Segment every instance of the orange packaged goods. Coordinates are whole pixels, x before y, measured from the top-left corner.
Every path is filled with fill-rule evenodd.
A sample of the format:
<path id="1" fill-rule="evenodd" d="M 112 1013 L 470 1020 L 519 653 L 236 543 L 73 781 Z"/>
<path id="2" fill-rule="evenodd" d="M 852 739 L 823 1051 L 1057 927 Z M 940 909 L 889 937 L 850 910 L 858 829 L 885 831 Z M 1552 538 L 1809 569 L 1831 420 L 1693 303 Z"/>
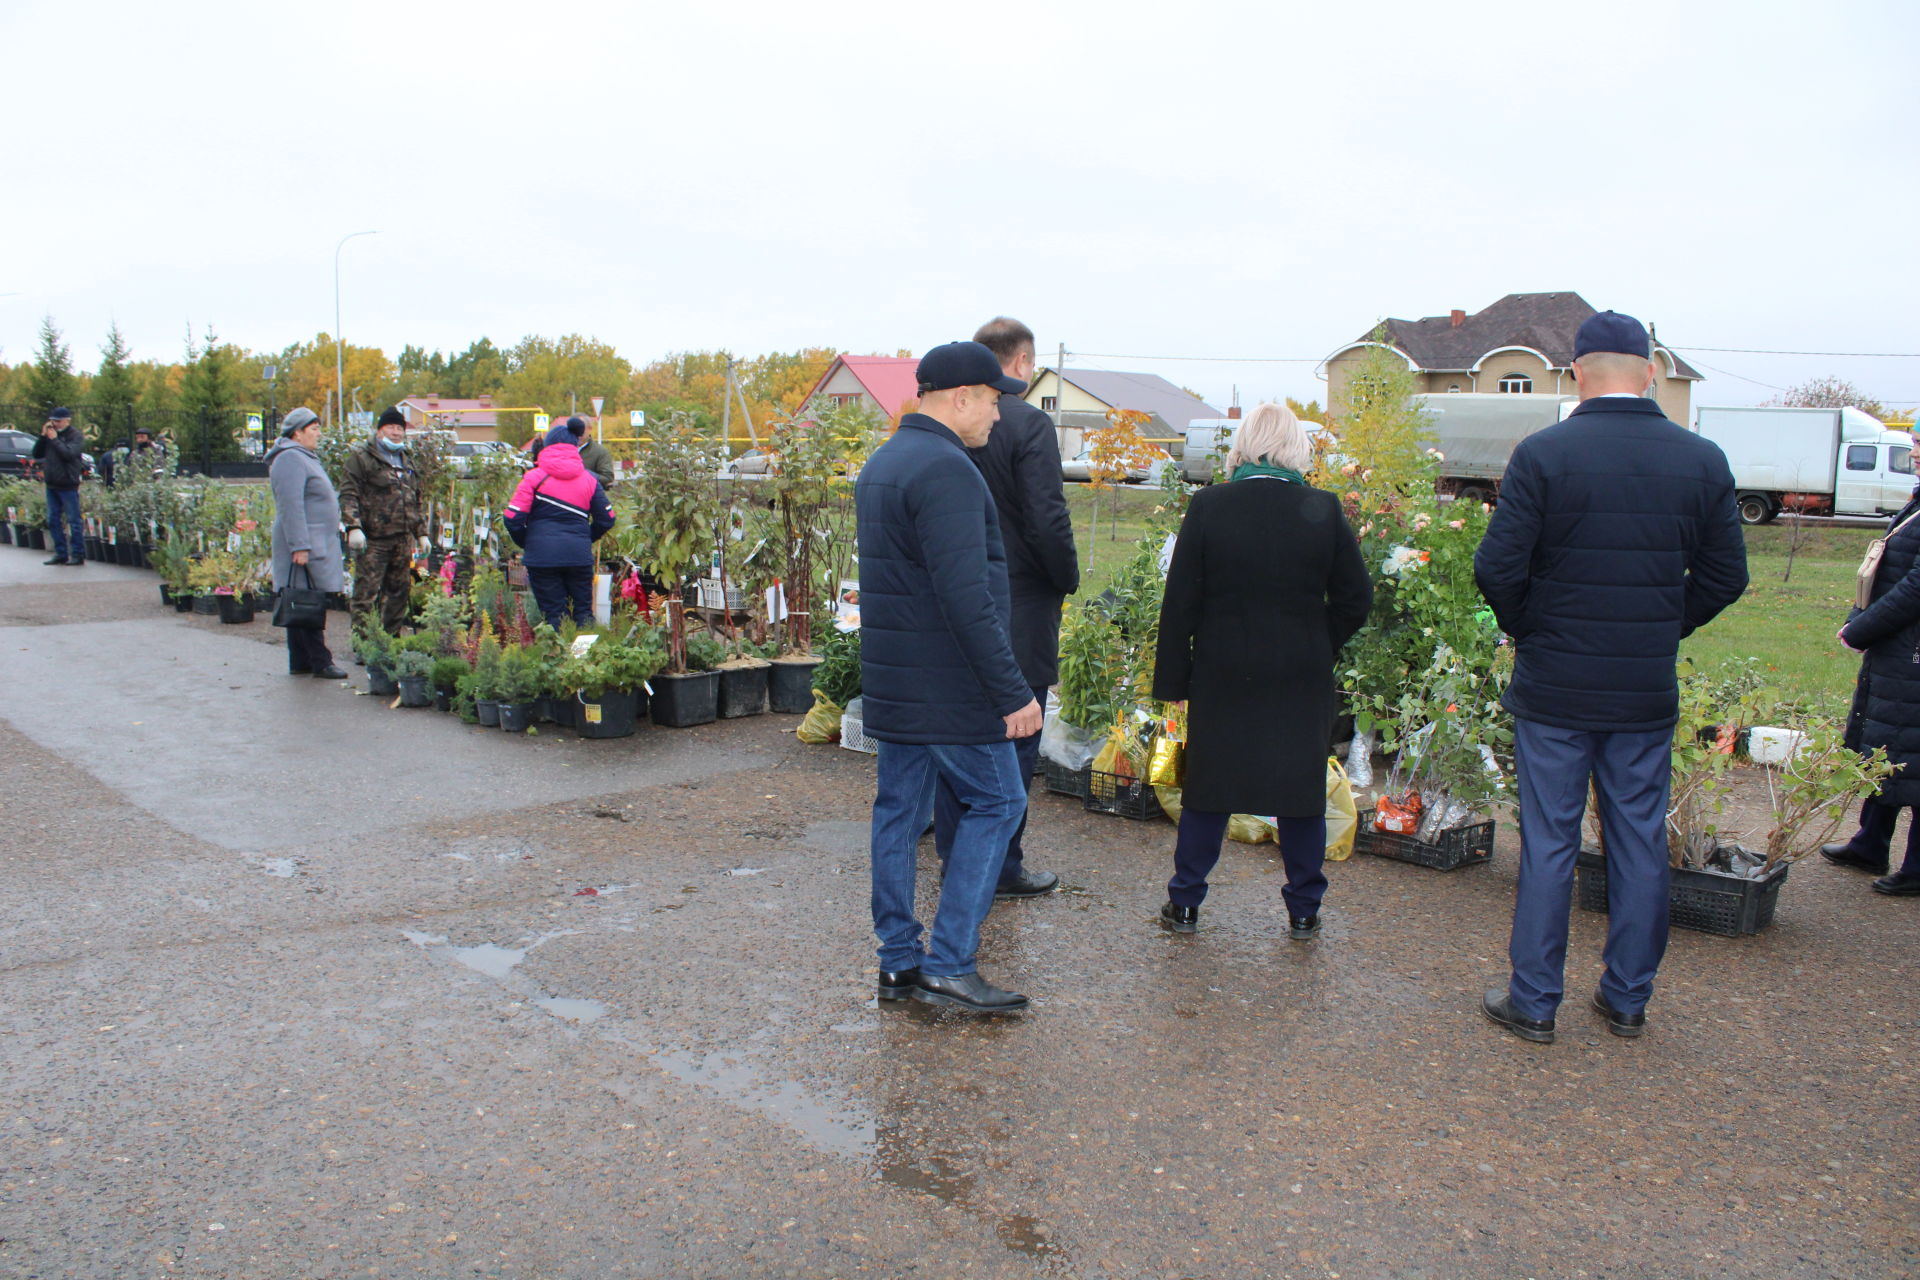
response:
<path id="1" fill-rule="evenodd" d="M 1382 795 L 1377 802 L 1373 826 L 1376 830 L 1406 835 L 1414 835 L 1419 827 L 1422 811 L 1422 802 L 1418 792 L 1411 789 L 1403 796 Z"/>

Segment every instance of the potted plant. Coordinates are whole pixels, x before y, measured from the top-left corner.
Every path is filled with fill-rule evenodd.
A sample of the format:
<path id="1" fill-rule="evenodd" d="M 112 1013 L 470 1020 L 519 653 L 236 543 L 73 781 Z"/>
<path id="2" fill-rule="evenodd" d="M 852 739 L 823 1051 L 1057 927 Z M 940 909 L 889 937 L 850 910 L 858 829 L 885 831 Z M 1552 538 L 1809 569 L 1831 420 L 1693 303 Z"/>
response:
<path id="1" fill-rule="evenodd" d="M 425 634 L 416 634 L 397 640 L 393 645 L 390 658 L 390 669 L 399 691 L 399 705 L 406 707 L 425 707 L 432 703 L 428 681 L 434 665 L 433 650 L 436 644 L 435 637 Z"/>
<path id="2" fill-rule="evenodd" d="M 392 677 L 391 664 L 395 637 L 385 630 L 377 617 L 370 613 L 354 625 L 350 642 L 353 651 L 365 665 L 368 679 L 368 692 L 378 696 L 392 696 L 399 691 Z"/>
<path id="3" fill-rule="evenodd" d="M 152 562 L 162 579 L 160 590 L 162 602 L 184 611 L 191 608 L 191 589 L 188 582 L 191 562 L 184 544 L 171 538 L 156 543 L 152 556 Z M 182 606 L 179 599 L 187 596 L 187 604 Z"/>
<path id="4" fill-rule="evenodd" d="M 611 738 L 632 734 L 646 696 L 644 688 L 665 663 L 665 654 L 651 628 L 642 628 L 635 639 L 623 640 L 609 636 L 597 641 L 582 657 L 570 659 L 563 669 L 563 680 L 572 690 L 579 711 L 574 725 L 582 738 Z"/>
<path id="5" fill-rule="evenodd" d="M 683 637 L 682 671 L 673 671 L 671 665 L 651 680 L 654 691 L 650 706 L 650 713 L 654 723 L 669 727 L 686 727 L 713 722 L 718 716 L 719 664 L 726 659 L 726 649 L 709 634 L 703 632 Z M 679 600 L 669 598 L 667 605 L 670 614 L 678 612 L 681 607 Z"/>
<path id="6" fill-rule="evenodd" d="M 700 435 L 692 416 L 677 412 L 668 416 L 644 450 L 639 475 L 632 483 L 620 486 L 622 542 L 665 587 L 668 665 L 655 685 L 654 720 L 662 724 L 700 724 L 716 718 L 716 677 L 689 666 L 682 586 L 695 566 L 709 560 L 718 541 L 720 524 L 727 511 L 716 476 L 723 458 L 721 450 Z"/>
<path id="7" fill-rule="evenodd" d="M 476 658 L 469 685 L 474 702 L 476 722 L 483 727 L 498 727 L 503 653 L 497 639 L 490 635 L 484 635 L 478 643 Z"/>
<path id="8" fill-rule="evenodd" d="M 1858 800 L 1873 793 L 1894 770 L 1881 749 L 1864 757 L 1846 747 L 1842 725 L 1826 717 L 1801 718 L 1791 726 L 1795 746 L 1781 762 L 1762 765 L 1769 797 L 1770 824 L 1757 849 L 1720 830 L 1716 819 L 1730 785 L 1735 745 L 1749 717 L 1769 698 L 1743 675 L 1717 682 L 1693 671 L 1681 677 L 1680 714 L 1673 739 L 1668 836 L 1672 879 L 1669 892 L 1669 920 L 1672 925 L 1731 937 L 1755 933 L 1770 923 L 1792 864 L 1832 838 Z M 1579 902 L 1585 910 L 1607 911 L 1608 905 L 1604 834 L 1596 830 L 1593 844 L 1577 856 Z"/>
<path id="9" fill-rule="evenodd" d="M 718 672 L 717 711 L 719 718 L 736 718 L 763 714 L 768 710 L 770 664 L 766 657 L 776 650 L 774 645 L 757 645 L 743 637 L 736 637 L 732 646 L 714 669 Z"/>
<path id="10" fill-rule="evenodd" d="M 470 674 L 471 669 L 463 658 L 458 656 L 441 656 L 433 659 L 428 674 L 428 682 L 432 692 L 432 703 L 436 710 L 446 712 L 451 710 L 462 680 Z"/>
<path id="11" fill-rule="evenodd" d="M 532 726 L 535 700 L 539 695 L 543 677 L 543 665 L 537 650 L 513 644 L 503 649 L 500 660 L 498 696 L 499 706 L 499 728 L 511 733 L 523 732 Z"/>

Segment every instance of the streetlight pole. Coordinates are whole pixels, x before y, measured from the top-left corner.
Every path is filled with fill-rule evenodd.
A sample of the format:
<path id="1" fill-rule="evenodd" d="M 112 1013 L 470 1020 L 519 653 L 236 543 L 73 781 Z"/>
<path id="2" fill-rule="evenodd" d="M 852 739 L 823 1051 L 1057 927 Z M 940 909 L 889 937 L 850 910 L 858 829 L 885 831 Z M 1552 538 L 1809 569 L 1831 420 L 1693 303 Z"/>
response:
<path id="1" fill-rule="evenodd" d="M 336 402 L 343 420 L 346 412 L 345 407 L 343 365 L 343 341 L 340 333 L 341 319 L 340 292 L 340 252 L 347 241 L 355 237 L 379 234 L 370 230 L 351 233 L 341 239 L 336 247 L 334 276 L 336 312 L 336 325 L 334 337 L 336 348 Z"/>

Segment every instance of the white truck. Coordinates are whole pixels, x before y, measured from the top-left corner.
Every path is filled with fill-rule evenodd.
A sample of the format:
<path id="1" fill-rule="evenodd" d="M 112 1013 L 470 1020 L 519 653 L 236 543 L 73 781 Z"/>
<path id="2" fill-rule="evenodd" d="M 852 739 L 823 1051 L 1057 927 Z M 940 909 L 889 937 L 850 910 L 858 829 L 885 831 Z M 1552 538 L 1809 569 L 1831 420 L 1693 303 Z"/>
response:
<path id="1" fill-rule="evenodd" d="M 1218 478 L 1218 470 L 1232 444 L 1234 434 L 1242 420 L 1235 418 L 1194 418 L 1185 428 L 1181 459 L 1182 472 L 1188 483 L 1207 484 Z M 1325 425 L 1302 418 L 1301 424 L 1311 443 L 1317 443 Z"/>
<path id="2" fill-rule="evenodd" d="M 1856 408 L 1773 408 L 1701 407 L 1693 429 L 1722 448 L 1733 472 L 1741 522 L 1749 525 L 1770 522 L 1785 508 L 1812 514 L 1872 516 L 1894 513 L 1906 504 L 1914 488 L 1912 456 L 1914 437 L 1908 432 L 1888 428 L 1874 417 Z"/>

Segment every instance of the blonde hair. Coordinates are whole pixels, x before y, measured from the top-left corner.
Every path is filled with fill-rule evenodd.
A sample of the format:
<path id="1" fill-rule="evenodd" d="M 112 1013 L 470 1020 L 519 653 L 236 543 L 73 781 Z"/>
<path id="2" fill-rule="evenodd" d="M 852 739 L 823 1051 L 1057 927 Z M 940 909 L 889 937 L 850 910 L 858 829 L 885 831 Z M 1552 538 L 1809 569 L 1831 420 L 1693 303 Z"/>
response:
<path id="1" fill-rule="evenodd" d="M 1310 442 L 1296 415 L 1285 405 L 1268 402 L 1255 406 L 1237 429 L 1225 463 L 1227 475 L 1244 463 L 1263 462 L 1305 473 L 1312 460 Z"/>

